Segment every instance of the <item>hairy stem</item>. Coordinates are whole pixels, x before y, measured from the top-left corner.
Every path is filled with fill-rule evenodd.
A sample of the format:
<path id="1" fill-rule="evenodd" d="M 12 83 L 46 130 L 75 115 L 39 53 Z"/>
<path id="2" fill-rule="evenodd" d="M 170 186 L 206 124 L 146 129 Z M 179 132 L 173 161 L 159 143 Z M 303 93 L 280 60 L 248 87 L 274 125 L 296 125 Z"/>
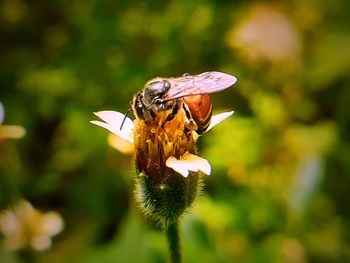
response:
<path id="1" fill-rule="evenodd" d="M 171 260 L 172 263 L 181 263 L 182 261 L 181 256 L 180 237 L 179 239 L 178 219 L 177 221 L 167 226 L 166 226 L 165 230 L 169 248 Z"/>

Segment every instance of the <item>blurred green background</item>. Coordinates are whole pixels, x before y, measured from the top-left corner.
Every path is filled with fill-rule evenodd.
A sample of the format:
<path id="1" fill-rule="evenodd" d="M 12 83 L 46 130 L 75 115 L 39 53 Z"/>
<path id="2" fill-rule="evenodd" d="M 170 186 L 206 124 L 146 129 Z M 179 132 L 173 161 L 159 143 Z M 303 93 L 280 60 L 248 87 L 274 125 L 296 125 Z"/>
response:
<path id="1" fill-rule="evenodd" d="M 350 198 L 350 2 L 346 0 L 324 1 L 311 0 L 274 2 L 256 1 L 199 0 L 149 1 L 73 0 L 39 1 L 5 0 L 0 2 L 0 100 L 5 110 L 5 118 L 0 130 L 0 210 L 4 211 L 24 198 L 40 213 L 56 211 L 64 222 L 64 229 L 53 238 L 48 250 L 40 251 L 24 241 L 14 250 L 5 245 L 9 238 L 3 223 L 0 262 L 166 262 L 168 258 L 166 241 L 162 231 L 139 212 L 133 198 L 133 184 L 134 168 L 132 154 L 123 154 L 108 145 L 106 131 L 89 124 L 94 111 L 109 109 L 126 112 L 133 95 L 148 80 L 156 76 L 178 76 L 186 72 L 192 74 L 215 70 L 235 75 L 240 80 L 233 88 L 212 96 L 214 112 L 234 109 L 236 114 L 199 140 L 199 152 L 212 163 L 213 174 L 205 180 L 205 190 L 191 211 L 184 217 L 181 229 L 185 262 L 278 262 L 295 263 L 318 262 L 350 262 L 349 202 Z M 26 241 L 40 221 L 35 221 L 34 227 L 29 224 L 11 234 L 12 238 Z M 21 138 L 15 139 L 8 125 L 20 125 L 27 133 Z"/>

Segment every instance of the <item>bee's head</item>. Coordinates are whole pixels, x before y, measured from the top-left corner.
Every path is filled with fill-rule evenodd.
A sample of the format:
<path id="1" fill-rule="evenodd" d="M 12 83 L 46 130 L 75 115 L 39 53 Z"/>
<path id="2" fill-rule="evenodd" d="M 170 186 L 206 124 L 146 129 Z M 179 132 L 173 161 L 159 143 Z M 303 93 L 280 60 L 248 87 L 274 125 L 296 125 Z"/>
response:
<path id="1" fill-rule="evenodd" d="M 146 83 L 146 84 L 143 90 L 137 93 L 134 97 L 132 104 L 133 111 L 136 116 L 140 119 L 145 120 L 153 119 L 156 113 L 170 109 L 173 105 L 173 101 L 164 101 L 163 97 L 167 93 L 170 88 L 170 83 L 165 79 L 160 78 L 156 78 Z"/>

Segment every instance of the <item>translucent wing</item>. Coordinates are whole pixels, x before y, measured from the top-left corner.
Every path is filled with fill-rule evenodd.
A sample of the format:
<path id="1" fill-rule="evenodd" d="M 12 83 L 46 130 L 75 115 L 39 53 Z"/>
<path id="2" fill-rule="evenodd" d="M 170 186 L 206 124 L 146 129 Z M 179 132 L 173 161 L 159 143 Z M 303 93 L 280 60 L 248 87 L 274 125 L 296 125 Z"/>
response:
<path id="1" fill-rule="evenodd" d="M 171 100 L 191 95 L 196 95 L 213 93 L 221 91 L 228 88 L 234 84 L 237 80 L 235 77 L 225 73 L 212 71 L 210 72 L 205 72 L 198 75 L 185 75 L 181 77 L 173 78 L 169 78 L 165 80 L 170 81 L 171 87 L 167 93 L 163 97 L 164 100 Z"/>

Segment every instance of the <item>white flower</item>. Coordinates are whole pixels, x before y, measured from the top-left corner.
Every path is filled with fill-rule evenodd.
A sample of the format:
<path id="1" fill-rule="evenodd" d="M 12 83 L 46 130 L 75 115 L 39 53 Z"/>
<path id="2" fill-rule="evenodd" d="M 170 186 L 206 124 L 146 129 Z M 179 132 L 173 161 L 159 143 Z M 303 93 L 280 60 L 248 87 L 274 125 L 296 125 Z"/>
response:
<path id="1" fill-rule="evenodd" d="M 126 116 L 122 113 L 114 111 L 101 111 L 93 113 L 98 117 L 105 122 L 99 121 L 89 121 L 93 124 L 101 127 L 106 129 L 115 135 L 126 141 L 130 143 L 134 143 L 134 134 L 135 126 L 132 120 Z M 205 159 L 187 152 L 177 159 L 173 156 L 169 157 L 166 161 L 166 166 L 174 170 L 186 178 L 188 176 L 190 171 L 196 172 L 201 171 L 206 174 L 210 176 L 211 168 L 209 162 Z M 208 131 L 232 115 L 235 112 L 231 111 L 230 112 L 226 112 L 212 116 L 211 122 L 207 130 Z"/>
<path id="2" fill-rule="evenodd" d="M 30 248 L 37 251 L 41 251 L 47 249 L 51 246 L 51 237 L 56 235 L 63 230 L 64 224 L 62 218 L 57 212 L 52 212 L 44 213 L 36 209 L 26 200 L 21 200 L 17 205 L 0 213 L 0 232 L 2 232 L 4 236 L 4 246 L 10 250 L 14 250 L 26 248 Z"/>
<path id="3" fill-rule="evenodd" d="M 26 132 L 26 131 L 22 126 L 16 125 L 3 125 L 5 111 L 3 106 L 0 101 L 0 140 L 3 139 L 18 139 L 24 136 Z"/>
<path id="4" fill-rule="evenodd" d="M 4 108 L 1 102 L 0 103 L 0 126 L 3 122 L 4 118 Z"/>
<path id="5" fill-rule="evenodd" d="M 17 139 L 21 138 L 26 134 L 26 130 L 21 126 L 17 125 L 0 125 L 0 139 Z"/>

